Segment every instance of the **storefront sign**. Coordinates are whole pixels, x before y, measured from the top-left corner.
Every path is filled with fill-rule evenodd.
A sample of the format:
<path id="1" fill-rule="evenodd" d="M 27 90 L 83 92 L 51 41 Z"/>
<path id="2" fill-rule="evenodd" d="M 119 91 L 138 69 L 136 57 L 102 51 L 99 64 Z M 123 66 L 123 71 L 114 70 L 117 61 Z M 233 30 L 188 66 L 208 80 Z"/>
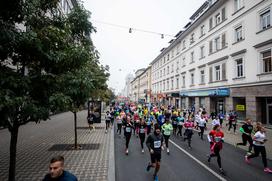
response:
<path id="1" fill-rule="evenodd" d="M 180 96 L 198 97 L 205 96 L 229 96 L 230 93 L 229 88 L 219 88 L 217 89 L 202 90 L 186 91 L 182 91 L 180 92 Z"/>
<path id="2" fill-rule="evenodd" d="M 236 111 L 245 111 L 245 105 L 236 105 Z"/>

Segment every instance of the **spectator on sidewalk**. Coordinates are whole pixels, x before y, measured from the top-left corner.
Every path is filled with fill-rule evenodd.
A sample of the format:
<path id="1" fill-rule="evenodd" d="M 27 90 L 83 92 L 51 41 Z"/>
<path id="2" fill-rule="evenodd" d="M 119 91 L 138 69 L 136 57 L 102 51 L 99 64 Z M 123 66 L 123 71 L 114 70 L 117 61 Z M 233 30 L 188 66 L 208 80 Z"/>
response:
<path id="1" fill-rule="evenodd" d="M 76 176 L 69 172 L 64 170 L 64 157 L 62 156 L 56 156 L 51 159 L 49 168 L 50 172 L 51 173 L 46 174 L 43 180 L 44 181 L 76 181 L 78 180 Z"/>

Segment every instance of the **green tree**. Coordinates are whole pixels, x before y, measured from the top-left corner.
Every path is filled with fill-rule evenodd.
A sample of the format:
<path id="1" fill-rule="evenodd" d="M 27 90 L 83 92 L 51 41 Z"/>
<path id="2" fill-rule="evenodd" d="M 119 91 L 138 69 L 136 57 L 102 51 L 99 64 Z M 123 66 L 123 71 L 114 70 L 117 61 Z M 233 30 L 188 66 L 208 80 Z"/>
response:
<path id="1" fill-rule="evenodd" d="M 55 109 L 66 110 L 73 99 L 70 95 L 60 91 L 59 86 L 59 82 L 65 77 L 69 78 L 69 76 L 80 77 L 80 70 L 89 62 L 96 62 L 96 51 L 89 36 L 94 30 L 91 23 L 88 20 L 90 13 L 85 10 L 82 5 L 78 5 L 68 16 L 59 13 L 58 4 L 58 0 L 11 0 L 9 1 L 1 1 L 0 8 L 0 107 L 0 126 L 6 126 L 11 134 L 10 147 L 9 181 L 15 181 L 16 165 L 16 149 L 19 127 L 29 122 L 38 122 L 41 120 L 47 120 L 51 111 Z"/>

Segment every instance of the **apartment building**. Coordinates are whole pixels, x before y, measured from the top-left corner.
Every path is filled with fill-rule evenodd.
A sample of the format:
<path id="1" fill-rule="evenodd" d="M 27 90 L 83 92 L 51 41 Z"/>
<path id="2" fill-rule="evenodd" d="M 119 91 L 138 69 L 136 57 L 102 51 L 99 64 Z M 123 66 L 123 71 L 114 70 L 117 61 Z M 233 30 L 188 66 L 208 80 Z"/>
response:
<path id="1" fill-rule="evenodd" d="M 272 5 L 272 0 L 209 0 L 204 3 L 191 17 L 189 22 L 182 31 L 178 32 L 175 39 L 171 40 L 168 47 L 162 49 L 160 54 L 151 62 L 152 101 L 161 104 L 171 104 L 181 108 L 197 109 L 204 108 L 209 112 L 226 112 L 231 110 L 235 110 L 241 119 L 248 117 L 254 120 L 262 121 L 265 124 L 272 124 L 272 63 L 271 59 L 272 41 L 271 17 Z"/>

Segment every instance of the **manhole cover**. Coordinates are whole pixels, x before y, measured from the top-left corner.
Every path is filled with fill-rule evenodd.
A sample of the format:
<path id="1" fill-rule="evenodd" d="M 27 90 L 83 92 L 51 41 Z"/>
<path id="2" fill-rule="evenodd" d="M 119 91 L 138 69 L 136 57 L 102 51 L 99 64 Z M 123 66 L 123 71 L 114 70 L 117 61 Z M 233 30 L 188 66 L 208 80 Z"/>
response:
<path id="1" fill-rule="evenodd" d="M 47 150 L 50 151 L 68 151 L 73 150 L 73 148 L 74 144 L 57 144 L 53 145 L 50 149 Z M 99 149 L 100 144 L 78 144 L 82 147 L 79 149 L 77 150 L 95 150 Z"/>

